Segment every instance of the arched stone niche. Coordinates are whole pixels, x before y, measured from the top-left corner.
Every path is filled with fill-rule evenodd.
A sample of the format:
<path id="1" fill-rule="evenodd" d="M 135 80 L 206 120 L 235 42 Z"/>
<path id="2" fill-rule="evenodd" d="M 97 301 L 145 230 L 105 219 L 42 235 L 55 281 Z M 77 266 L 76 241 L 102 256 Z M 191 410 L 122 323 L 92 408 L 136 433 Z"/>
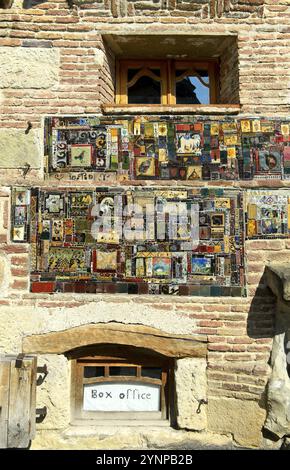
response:
<path id="1" fill-rule="evenodd" d="M 207 408 L 206 403 L 199 407 L 200 400 L 207 402 L 207 377 L 206 373 L 207 361 L 207 337 L 199 335 L 175 335 L 167 333 L 155 328 L 139 325 L 112 323 L 88 324 L 60 331 L 28 336 L 23 339 L 23 352 L 36 354 L 57 359 L 61 354 L 70 359 L 79 357 L 95 350 L 99 353 L 103 348 L 104 354 L 108 352 L 110 345 L 121 350 L 127 349 L 131 351 L 137 350 L 158 356 L 162 355 L 172 360 L 174 367 L 174 377 L 176 424 L 178 428 L 200 431 L 207 428 Z M 55 395 L 57 391 L 51 390 Z"/>

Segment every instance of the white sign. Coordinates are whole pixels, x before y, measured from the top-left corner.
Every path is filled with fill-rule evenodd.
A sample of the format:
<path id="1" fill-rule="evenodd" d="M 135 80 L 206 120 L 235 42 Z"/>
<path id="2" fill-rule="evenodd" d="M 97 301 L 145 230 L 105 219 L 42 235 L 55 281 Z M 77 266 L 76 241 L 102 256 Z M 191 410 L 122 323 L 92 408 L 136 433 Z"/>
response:
<path id="1" fill-rule="evenodd" d="M 152 385 L 132 383 L 116 383 L 108 382 L 106 383 L 88 384 L 84 386 L 83 409 L 87 411 L 124 411 L 128 412 L 132 411 L 160 411 L 160 385 Z"/>

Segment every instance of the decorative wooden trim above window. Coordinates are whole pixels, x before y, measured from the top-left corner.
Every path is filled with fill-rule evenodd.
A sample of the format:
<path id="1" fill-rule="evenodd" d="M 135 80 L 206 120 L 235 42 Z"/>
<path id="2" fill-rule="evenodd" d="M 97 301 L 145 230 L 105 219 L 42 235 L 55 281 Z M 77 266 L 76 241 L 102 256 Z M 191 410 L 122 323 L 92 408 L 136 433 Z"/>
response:
<path id="1" fill-rule="evenodd" d="M 122 60 L 117 61 L 116 88 L 116 105 L 147 105 L 162 105 L 164 106 L 180 104 L 214 104 L 218 103 L 219 92 L 219 67 L 217 59 L 211 59 L 203 61 L 160 60 Z M 193 91 L 195 87 L 191 81 L 195 78 L 205 91 L 208 89 L 208 93 L 207 103 L 201 103 L 196 96 L 196 102 L 186 103 L 179 94 L 178 85 L 188 78 L 187 84 L 192 85 Z M 150 96 L 146 95 L 146 88 L 144 88 L 144 98 L 142 101 L 142 96 L 134 96 L 133 90 L 139 80 L 146 78 L 151 79 L 152 87 L 156 86 L 155 96 Z M 139 88 L 142 89 L 142 83 Z M 192 97 L 194 100 L 194 92 Z"/>

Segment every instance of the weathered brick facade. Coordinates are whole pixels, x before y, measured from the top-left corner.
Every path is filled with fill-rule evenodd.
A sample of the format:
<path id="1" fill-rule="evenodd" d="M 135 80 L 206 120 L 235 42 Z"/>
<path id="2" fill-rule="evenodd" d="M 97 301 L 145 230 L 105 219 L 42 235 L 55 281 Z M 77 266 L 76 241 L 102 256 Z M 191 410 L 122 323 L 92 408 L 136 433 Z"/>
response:
<path id="1" fill-rule="evenodd" d="M 29 245 L 10 243 L 10 186 L 45 186 L 43 155 L 43 118 L 48 115 L 68 115 L 102 114 L 102 105 L 113 103 L 115 90 L 115 52 L 104 41 L 102 35 L 181 35 L 191 37 L 228 36 L 236 41 L 236 49 L 225 50 L 222 57 L 221 93 L 229 103 L 242 105 L 238 116 L 288 117 L 290 104 L 290 6 L 288 0 L 162 0 L 140 1 L 103 0 L 85 3 L 76 1 L 70 9 L 65 0 L 41 3 L 31 8 L 22 8 L 21 1 L 17 0 L 11 9 L 0 10 L 0 185 L 0 276 L 1 280 L 0 313 L 0 353 L 19 353 L 22 349 L 22 340 L 24 336 L 68 329 L 89 323 L 115 322 L 146 325 L 176 334 L 205 335 L 208 342 L 207 371 L 208 419 L 203 432 L 232 435 L 239 445 L 261 447 L 266 445 L 261 433 L 265 418 L 265 389 L 270 372 L 269 361 L 274 331 L 275 299 L 264 282 L 263 273 L 267 262 L 290 262 L 290 242 L 286 239 L 245 241 L 248 294 L 246 298 L 157 297 L 101 294 L 29 294 Z M 47 419 L 40 425 L 36 446 L 44 446 L 48 435 L 48 446 L 55 445 L 60 435 L 69 426 L 69 413 L 64 402 L 69 395 L 67 389 L 59 404 L 55 402 L 69 376 L 67 360 L 43 355 L 39 359 L 48 362 L 51 374 L 38 397 L 39 406 L 48 405 Z M 213 183 L 222 186 L 246 187 L 290 188 L 289 180 Z M 237 424 L 231 427 L 231 416 L 220 418 L 227 401 Z M 89 448 L 93 441 L 77 441 L 74 435 L 70 446 Z M 26 176 L 23 171 L 26 161 L 31 166 Z M 243 416 L 256 415 L 255 424 Z M 25 134 L 28 121 L 33 125 L 29 134 Z M 32 140 L 26 149 L 24 136 Z M 203 182 L 190 182 L 194 186 L 204 186 Z M 66 186 L 83 185 L 67 181 Z M 125 436 L 118 445 L 127 445 Z M 133 447 L 141 444 L 132 438 Z M 58 187 L 58 181 L 49 183 Z M 70 444 L 59 443 L 64 448 Z"/>

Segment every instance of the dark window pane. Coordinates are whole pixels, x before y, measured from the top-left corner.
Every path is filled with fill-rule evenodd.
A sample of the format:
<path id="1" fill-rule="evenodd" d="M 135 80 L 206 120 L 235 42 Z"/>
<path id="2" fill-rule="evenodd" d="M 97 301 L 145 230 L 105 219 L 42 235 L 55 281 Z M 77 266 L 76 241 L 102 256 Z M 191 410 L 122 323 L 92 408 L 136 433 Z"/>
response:
<path id="1" fill-rule="evenodd" d="M 134 69 L 136 68 L 131 68 L 133 69 L 128 69 L 128 82 L 130 82 L 141 69 L 142 68 L 137 69 L 139 68 Z"/>
<path id="2" fill-rule="evenodd" d="M 84 378 L 100 377 L 104 376 L 104 367 L 89 366 L 85 366 L 84 369 Z"/>
<path id="3" fill-rule="evenodd" d="M 161 72 L 160 68 L 154 68 L 150 67 L 150 69 L 155 75 L 159 77 L 161 76 Z"/>
<path id="4" fill-rule="evenodd" d="M 112 376 L 136 376 L 136 368 L 134 367 L 118 367 L 112 366 L 114 367 L 110 367 L 110 371 L 109 375 Z"/>
<path id="5" fill-rule="evenodd" d="M 182 80 L 176 82 L 176 104 L 210 104 L 210 96 L 209 87 L 205 86 L 196 76 L 187 76 Z M 205 83 L 209 85 L 209 78 L 207 72 L 201 71 L 197 71 L 202 78 Z M 182 71 L 176 71 L 176 77 L 182 75 Z"/>
<path id="6" fill-rule="evenodd" d="M 162 369 L 154 367 L 150 367 L 148 368 L 142 367 L 142 371 L 141 373 L 142 377 L 145 377 L 157 379 L 161 379 L 162 375 Z"/>
<path id="7" fill-rule="evenodd" d="M 133 86 L 128 89 L 128 104 L 161 104 L 161 83 L 156 81 L 149 77 L 143 75 Z"/>

